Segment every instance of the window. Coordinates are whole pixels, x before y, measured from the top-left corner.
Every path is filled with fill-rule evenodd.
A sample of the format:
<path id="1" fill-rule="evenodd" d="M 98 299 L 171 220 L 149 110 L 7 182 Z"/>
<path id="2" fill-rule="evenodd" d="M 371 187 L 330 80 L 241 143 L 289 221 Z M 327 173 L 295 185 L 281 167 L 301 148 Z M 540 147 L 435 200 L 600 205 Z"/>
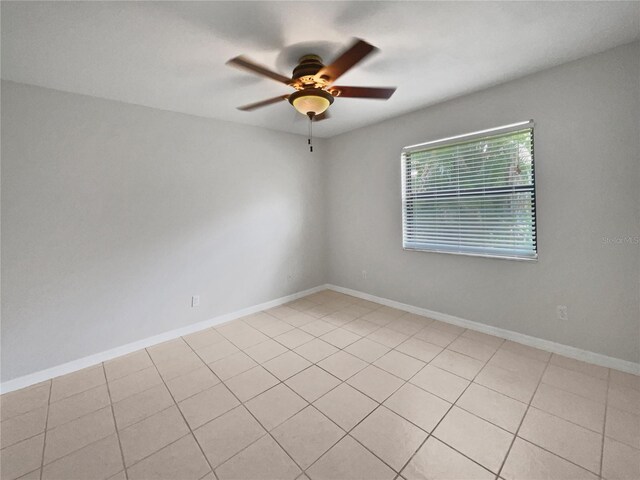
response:
<path id="1" fill-rule="evenodd" d="M 537 259 L 534 162 L 533 147 L 533 122 L 529 121 L 470 134 L 453 137 L 404 148 L 402 154 L 403 245 L 404 249 L 521 259 Z"/>

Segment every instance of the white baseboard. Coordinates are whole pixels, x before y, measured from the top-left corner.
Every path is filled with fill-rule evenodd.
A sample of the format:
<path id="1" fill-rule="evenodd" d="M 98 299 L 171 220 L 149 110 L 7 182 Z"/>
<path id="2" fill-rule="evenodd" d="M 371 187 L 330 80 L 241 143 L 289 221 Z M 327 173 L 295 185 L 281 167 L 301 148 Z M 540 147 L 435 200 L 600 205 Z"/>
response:
<path id="1" fill-rule="evenodd" d="M 508 330 L 434 311 L 410 305 L 343 287 L 327 284 L 325 288 L 356 297 L 385 305 L 390 307 L 424 316 L 447 323 L 506 339 L 529 346 L 575 359 L 633 374 L 640 375 L 640 364 L 592 352 Z"/>
<path id="2" fill-rule="evenodd" d="M 192 333 L 231 321 L 235 319 L 284 304 L 328 288 L 324 284 L 313 288 L 226 314 L 207 320 L 199 322 L 124 345 L 30 374 L 13 379 L 0 384 L 0 393 L 6 393 L 23 388 L 63 375 L 104 362 L 123 355 Z"/>
<path id="3" fill-rule="evenodd" d="M 214 326 L 222 324 L 247 315 L 278 306 L 322 290 L 328 289 L 398 309 L 435 319 L 444 322 L 495 336 L 564 356 L 629 373 L 640 375 L 640 364 L 584 350 L 531 336 L 438 312 L 410 305 L 358 291 L 330 284 L 326 284 L 226 314 L 207 320 L 176 329 L 53 367 L 4 382 L 0 386 L 0 393 L 6 393 L 33 385 L 49 379 L 77 371 L 126 354 Z"/>

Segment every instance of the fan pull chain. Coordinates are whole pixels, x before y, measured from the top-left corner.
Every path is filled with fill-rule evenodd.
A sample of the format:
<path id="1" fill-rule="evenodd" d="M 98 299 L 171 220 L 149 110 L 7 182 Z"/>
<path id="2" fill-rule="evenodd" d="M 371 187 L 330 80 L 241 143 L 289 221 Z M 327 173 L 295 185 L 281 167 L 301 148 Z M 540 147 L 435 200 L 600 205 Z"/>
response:
<path id="1" fill-rule="evenodd" d="M 312 137 L 312 128 L 313 118 L 314 114 L 311 112 L 308 113 L 309 120 L 308 139 L 308 143 L 310 150 L 311 154 L 313 152 Z"/>

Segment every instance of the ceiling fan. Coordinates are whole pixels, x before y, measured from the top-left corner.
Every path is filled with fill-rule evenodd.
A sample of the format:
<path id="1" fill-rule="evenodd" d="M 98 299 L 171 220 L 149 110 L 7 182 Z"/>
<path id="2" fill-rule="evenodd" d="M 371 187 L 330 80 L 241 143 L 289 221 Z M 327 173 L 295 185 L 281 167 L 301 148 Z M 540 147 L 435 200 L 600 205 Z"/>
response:
<path id="1" fill-rule="evenodd" d="M 250 111 L 286 100 L 300 113 L 316 121 L 328 118 L 327 108 L 333 103 L 335 97 L 378 99 L 386 100 L 392 96 L 396 88 L 361 87 L 347 86 L 335 86 L 334 82 L 346 72 L 367 56 L 378 49 L 361 39 L 356 39 L 352 45 L 347 49 L 332 63 L 326 66 L 318 55 L 308 54 L 301 57 L 298 64 L 293 70 L 291 79 L 255 63 L 242 56 L 235 57 L 227 62 L 227 64 L 270 78 L 294 88 L 295 92 L 239 107 L 239 110 Z"/>

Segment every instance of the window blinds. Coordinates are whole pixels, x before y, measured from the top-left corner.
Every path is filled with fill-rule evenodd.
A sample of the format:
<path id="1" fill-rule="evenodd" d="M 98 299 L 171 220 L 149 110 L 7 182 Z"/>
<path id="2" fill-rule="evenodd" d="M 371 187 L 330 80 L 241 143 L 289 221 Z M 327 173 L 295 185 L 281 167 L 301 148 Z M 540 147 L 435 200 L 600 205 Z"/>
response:
<path id="1" fill-rule="evenodd" d="M 402 153 L 403 243 L 406 249 L 522 259 L 537 259 L 533 133 L 533 122 L 529 121 L 404 148 Z"/>

